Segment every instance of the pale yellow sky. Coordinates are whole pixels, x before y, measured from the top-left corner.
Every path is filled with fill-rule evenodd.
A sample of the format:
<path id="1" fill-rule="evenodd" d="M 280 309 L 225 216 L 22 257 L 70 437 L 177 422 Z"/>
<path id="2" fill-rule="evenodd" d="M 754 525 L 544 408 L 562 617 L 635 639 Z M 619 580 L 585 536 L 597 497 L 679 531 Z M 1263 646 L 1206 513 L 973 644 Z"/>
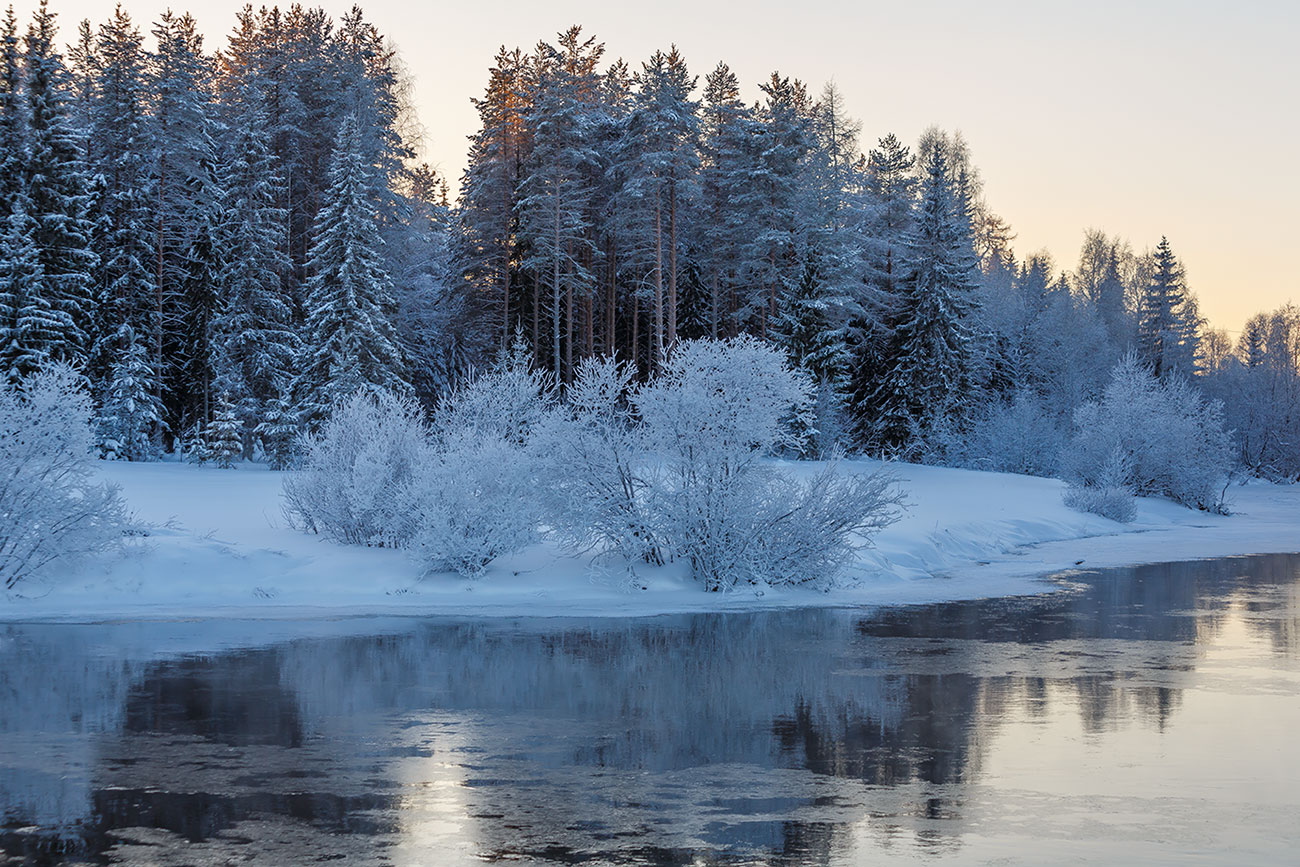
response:
<path id="1" fill-rule="evenodd" d="M 748 94 L 775 68 L 818 89 L 832 78 L 843 91 L 850 112 L 863 123 L 864 146 L 890 131 L 911 142 L 932 124 L 964 132 L 983 175 L 988 203 L 1014 226 L 1019 254 L 1047 248 L 1062 267 L 1072 267 L 1087 226 L 1126 237 L 1140 250 L 1167 234 L 1212 325 L 1237 331 L 1250 314 L 1300 298 L 1300 277 L 1293 250 L 1300 231 L 1300 175 L 1295 154 L 1300 135 L 1300 2 L 1296 0 L 1095 0 L 1081 4 L 1043 0 L 952 0 L 708 3 L 667 0 L 635 6 L 568 0 L 541 2 L 417 3 L 371 0 L 362 4 L 369 18 L 396 43 L 415 78 L 421 119 L 427 131 L 425 158 L 457 182 L 476 115 L 468 99 L 481 94 L 497 46 L 529 46 L 576 22 L 606 43 L 608 55 L 636 63 L 675 41 L 700 76 L 724 59 L 741 77 Z M 208 35 L 208 49 L 221 47 L 241 4 L 225 0 L 139 0 L 124 4 L 145 30 L 165 7 L 192 12 Z M 107 0 L 51 0 L 67 42 L 81 17 L 102 21 L 112 9 Z M 320 3 L 336 16 L 352 3 Z M 35 3 L 23 0 L 15 8 L 24 16 Z"/>

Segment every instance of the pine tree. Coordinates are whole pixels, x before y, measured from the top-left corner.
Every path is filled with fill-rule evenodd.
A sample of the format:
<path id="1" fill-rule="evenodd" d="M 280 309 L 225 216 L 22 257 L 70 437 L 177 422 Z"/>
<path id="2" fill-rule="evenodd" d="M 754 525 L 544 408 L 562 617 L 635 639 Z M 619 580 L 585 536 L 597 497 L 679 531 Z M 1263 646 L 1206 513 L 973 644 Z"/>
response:
<path id="1" fill-rule="evenodd" d="M 596 66 L 603 52 L 603 45 L 582 37 L 579 27 L 560 33 L 559 46 L 539 45 L 535 68 L 538 89 L 527 121 L 533 132 L 533 149 L 528 170 L 521 180 L 518 202 L 520 240 L 525 249 L 522 265 L 539 287 L 549 287 L 549 315 L 551 323 L 551 366 L 558 381 L 564 379 L 565 367 L 564 337 L 572 334 L 573 300 L 587 293 L 593 280 L 589 265 L 593 252 L 589 206 L 594 192 L 592 169 L 597 159 L 590 146 L 591 108 L 599 90 Z M 539 318 L 541 298 L 534 302 L 534 322 Z M 564 318 L 567 305 L 568 327 Z"/>
<path id="2" fill-rule="evenodd" d="M 159 430 L 164 425 L 162 404 L 155 391 L 158 375 L 151 362 L 147 348 L 129 325 L 122 325 L 114 342 L 122 348 L 112 365 L 100 412 L 99 425 L 101 448 L 107 458 L 140 461 L 152 459 L 156 452 L 155 443 Z"/>
<path id="3" fill-rule="evenodd" d="M 726 65 L 720 63 L 706 78 L 702 119 L 700 183 L 700 219 L 697 256 L 709 287 L 709 332 L 711 337 L 735 335 L 737 325 L 735 315 L 740 302 L 737 296 L 741 288 L 741 251 L 747 238 L 749 219 L 743 208 L 744 194 L 751 171 L 749 139 L 755 134 L 755 123 L 749 111 L 739 99 L 739 80 Z"/>
<path id="4" fill-rule="evenodd" d="M 212 169 L 216 160 L 215 111 L 210 94 L 211 73 L 194 20 L 188 15 L 179 16 L 164 11 L 153 31 L 158 50 L 150 57 L 151 110 L 150 115 L 153 244 L 154 250 L 155 314 L 159 321 L 158 352 L 165 377 L 169 424 L 178 430 L 196 402 L 190 391 L 194 382 L 185 376 L 187 363 L 195 348 L 187 342 L 186 292 L 194 244 L 198 242 L 215 195 Z"/>
<path id="5" fill-rule="evenodd" d="M 85 218 L 87 199 L 83 160 L 70 114 L 68 73 L 54 45 L 56 34 L 55 16 L 42 0 L 26 35 L 24 56 L 29 154 L 26 171 L 27 193 L 39 266 L 35 294 L 49 303 L 54 327 L 47 353 L 52 360 L 79 364 L 86 362 L 90 346 L 91 312 L 90 281 L 95 259 L 90 247 L 90 227 Z"/>
<path id="6" fill-rule="evenodd" d="M 101 25 L 95 47 L 97 74 L 93 118 L 91 162 L 98 174 L 93 190 L 95 217 L 93 235 L 98 261 L 95 283 L 98 325 L 91 373 L 105 380 L 119 352 L 127 350 L 120 337 L 127 333 L 150 354 L 147 368 L 155 378 L 148 386 L 157 399 L 161 396 L 160 322 L 156 296 L 154 235 L 150 212 L 152 189 L 149 167 L 149 140 L 145 110 L 146 76 L 142 36 L 120 5 L 107 23 Z"/>
<path id="7" fill-rule="evenodd" d="M 890 448 L 907 446 L 941 419 L 960 418 L 969 388 L 974 337 L 968 319 L 974 304 L 975 260 L 963 197 L 951 174 L 949 153 L 945 147 L 931 147 L 922 162 L 920 206 L 915 222 L 906 237 L 903 256 L 903 279 L 885 361 L 885 372 L 872 395 L 870 410 L 874 424 L 873 445 Z"/>
<path id="8" fill-rule="evenodd" d="M 266 404 L 282 394 L 292 380 L 294 363 L 301 350 L 288 301 L 283 295 L 282 276 L 289 264 L 279 244 L 285 229 L 286 212 L 278 206 L 281 183 L 275 172 L 264 136 L 264 118 L 252 99 L 232 137 L 226 165 L 220 179 L 224 219 L 219 229 L 221 259 L 226 263 L 219 277 L 221 293 L 213 326 L 215 350 L 216 387 L 232 399 L 247 431 L 256 428 Z"/>
<path id="9" fill-rule="evenodd" d="M 227 394 L 223 393 L 218 398 L 213 417 L 204 430 L 205 448 L 205 460 L 214 461 L 219 468 L 232 469 L 235 461 L 243 454 L 243 423 Z"/>
<path id="10" fill-rule="evenodd" d="M 499 331 L 497 345 L 504 349 L 511 332 L 523 315 L 522 298 L 517 303 L 511 295 L 519 290 L 514 279 L 515 231 L 515 201 L 525 144 L 525 77 L 528 72 L 528 60 L 518 48 L 508 51 L 503 47 L 496 56 L 484 97 L 473 101 L 480 117 L 481 128 L 471 140 L 468 164 L 463 178 L 459 208 L 470 265 L 469 277 L 478 286 L 489 288 L 495 298 Z"/>
<path id="11" fill-rule="evenodd" d="M 369 169 L 362 156 L 356 118 L 348 116 L 339 131 L 325 204 L 318 215 L 310 262 L 312 273 L 307 284 L 307 323 L 308 345 L 295 388 L 295 398 L 305 424 L 315 424 L 325 417 L 332 405 L 366 385 L 402 392 L 408 391 L 400 346 L 394 325 L 396 309 L 390 278 L 383 266 L 376 206 L 366 197 L 371 184 Z"/>
<path id="12" fill-rule="evenodd" d="M 1139 357 L 1159 377 L 1195 375 L 1199 332 L 1201 321 L 1195 301 L 1186 288 L 1184 272 L 1167 239 L 1162 237 L 1154 256 L 1154 269 L 1149 283 L 1141 299 L 1137 341 Z"/>
<path id="13" fill-rule="evenodd" d="M 771 321 L 778 315 L 782 297 L 796 289 L 803 274 L 798 254 L 800 242 L 800 162 L 811 147 L 810 106 L 803 83 L 773 73 L 768 82 L 760 86 L 765 98 L 759 112 L 760 125 L 752 142 L 756 155 L 748 182 L 744 187 L 744 205 L 751 230 L 742 253 L 747 278 L 754 293 L 748 300 L 747 311 L 759 336 L 767 337 Z"/>
<path id="14" fill-rule="evenodd" d="M 686 228 L 684 217 L 697 193 L 699 130 L 698 103 L 690 98 L 697 80 L 689 75 L 684 59 L 674 45 L 668 54 L 658 50 L 644 65 L 637 78 L 638 86 L 627 128 L 625 197 L 639 203 L 646 240 L 654 242 L 650 257 L 654 296 L 654 343 L 658 364 L 677 339 L 679 254 Z"/>

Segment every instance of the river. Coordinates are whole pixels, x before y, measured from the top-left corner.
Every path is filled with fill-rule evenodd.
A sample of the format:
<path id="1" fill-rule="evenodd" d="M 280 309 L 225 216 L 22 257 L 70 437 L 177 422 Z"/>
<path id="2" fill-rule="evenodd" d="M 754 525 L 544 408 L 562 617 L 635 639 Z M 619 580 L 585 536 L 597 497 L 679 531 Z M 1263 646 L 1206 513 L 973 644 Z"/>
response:
<path id="1" fill-rule="evenodd" d="M 866 610 L 821 609 L 627 619 L 499 618 L 344 619 L 319 622 L 150 622 L 0 625 L 0 864 L 482 864 L 765 865 L 1135 863 L 1294 864 L 1300 834 L 1300 555 L 1275 555 L 1070 574 L 1046 595 Z"/>

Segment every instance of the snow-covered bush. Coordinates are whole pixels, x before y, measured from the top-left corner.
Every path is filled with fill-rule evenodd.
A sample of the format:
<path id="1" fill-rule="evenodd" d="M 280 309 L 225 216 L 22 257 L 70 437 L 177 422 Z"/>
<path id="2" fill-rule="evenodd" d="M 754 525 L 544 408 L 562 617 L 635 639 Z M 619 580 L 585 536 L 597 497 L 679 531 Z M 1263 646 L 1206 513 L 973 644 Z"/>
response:
<path id="1" fill-rule="evenodd" d="M 790 368 L 779 350 L 748 335 L 726 340 L 690 340 L 675 346 L 658 376 L 635 391 L 630 398 L 644 425 L 645 445 L 657 462 L 653 484 L 654 504 L 665 536 L 671 539 L 675 554 L 689 559 L 694 575 L 712 590 L 749 578 L 745 571 L 746 551 L 753 542 L 753 513 L 761 504 L 767 471 L 759 461 L 778 448 L 798 450 L 799 438 L 793 421 L 806 415 L 812 385 L 801 372 Z"/>
<path id="2" fill-rule="evenodd" d="M 335 405 L 319 433 L 302 440 L 303 462 L 300 470 L 286 475 L 283 488 L 287 515 L 297 525 L 345 543 L 386 546 L 406 545 L 414 532 L 413 516 L 403 507 L 414 479 L 432 460 L 428 428 L 415 400 L 380 389 L 362 390 Z"/>
<path id="3" fill-rule="evenodd" d="M 95 441 L 91 425 L 91 403 L 77 372 L 65 366 L 54 366 L 24 379 L 20 384 L 0 383 L 0 581 L 9 590 L 20 581 L 37 577 L 60 560 L 66 562 L 112 549 L 121 543 L 130 523 L 118 489 L 94 482 L 93 456 Z"/>
<path id="4" fill-rule="evenodd" d="M 630 564 L 640 561 L 663 563 L 662 542 L 649 502 L 644 429 L 633 417 L 629 400 L 633 387 L 633 368 L 609 358 L 592 358 L 582 361 L 566 394 L 565 404 L 550 415 L 538 433 L 537 450 L 547 482 L 540 488 L 546 496 L 548 522 L 563 543 L 578 551 L 596 547 L 621 554 Z"/>
<path id="5" fill-rule="evenodd" d="M 1075 413 L 1076 432 L 1063 459 L 1064 478 L 1075 486 L 1087 488 L 1128 487 L 1135 495 L 1162 495 L 1190 507 L 1222 512 L 1224 484 L 1232 463 L 1230 436 L 1224 431 L 1221 404 L 1205 400 L 1191 385 L 1179 379 L 1158 379 L 1131 355 L 1116 366 L 1102 399 L 1082 404 Z"/>
<path id="6" fill-rule="evenodd" d="M 432 453 L 402 503 L 415 530 L 412 545 L 416 557 L 431 571 L 458 571 L 464 574 L 477 574 L 496 557 L 517 551 L 539 539 L 542 513 L 535 435 L 551 410 L 553 394 L 548 377 L 532 368 L 527 353 L 520 343 L 488 372 L 471 376 L 438 405 Z"/>
<path id="7" fill-rule="evenodd" d="M 525 448 L 491 436 L 479 441 L 458 438 L 455 444 L 439 449 L 436 458 L 419 472 L 405 504 L 415 529 L 411 543 L 412 553 L 428 572 L 454 571 L 469 576 L 480 574 L 491 561 L 541 540 L 535 459 Z"/>
<path id="8" fill-rule="evenodd" d="M 824 469 L 807 481 L 797 481 L 777 472 L 767 477 L 765 494 L 754 513 L 752 532 L 753 544 L 747 547 L 748 561 L 741 575 L 769 584 L 802 584 L 826 582 L 851 563 L 858 551 L 869 543 L 871 535 L 897 519 L 901 501 L 892 476 L 882 471 L 868 474 L 843 473 L 832 459 Z"/>
<path id="9" fill-rule="evenodd" d="M 1136 501 L 1131 485 L 1132 472 L 1131 463 L 1127 455 L 1117 450 L 1108 458 L 1099 471 L 1088 483 L 1072 482 L 1067 488 L 1063 497 L 1065 505 L 1076 510 L 1093 513 L 1123 523 L 1129 523 L 1136 518 Z"/>
<path id="10" fill-rule="evenodd" d="M 938 424 L 933 432 L 931 445 L 936 449 L 939 462 L 964 468 L 1042 476 L 1056 476 L 1067 434 L 1039 396 L 1029 389 L 1018 390 L 1009 400 L 994 400 L 975 410 L 961 430 Z"/>
<path id="11" fill-rule="evenodd" d="M 722 341 L 698 340 L 681 343 L 668 358 L 660 375 L 630 395 L 642 422 L 645 448 L 653 455 L 648 486 L 659 537 L 666 540 L 672 555 L 688 559 L 695 577 L 713 591 L 742 582 L 797 583 L 829 579 L 855 546 L 867 543 L 870 532 L 890 521 L 897 501 L 885 477 L 840 477 L 832 467 L 810 482 L 800 484 L 762 459 L 777 449 L 798 450 L 797 430 L 806 417 L 811 385 L 799 371 L 790 368 L 779 351 L 749 336 Z"/>

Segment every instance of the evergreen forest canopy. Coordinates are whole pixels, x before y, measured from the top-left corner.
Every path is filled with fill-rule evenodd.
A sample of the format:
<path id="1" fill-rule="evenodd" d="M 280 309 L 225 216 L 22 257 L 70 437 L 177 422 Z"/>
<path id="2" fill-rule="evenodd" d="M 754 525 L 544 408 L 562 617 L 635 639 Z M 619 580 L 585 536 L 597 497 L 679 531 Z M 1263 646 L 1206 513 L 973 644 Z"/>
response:
<path id="1" fill-rule="evenodd" d="M 933 128 L 912 146 L 889 134 L 867 143 L 834 84 L 815 92 L 797 79 L 773 73 L 753 105 L 741 100 L 738 78 L 721 62 L 701 77 L 674 47 L 634 64 L 607 57 L 604 44 L 574 26 L 529 51 L 502 48 L 492 62 L 459 192 L 415 156 L 416 123 L 399 57 L 357 6 L 336 21 L 317 7 L 242 9 L 224 46 L 205 46 L 193 17 L 166 12 L 145 31 L 123 8 L 62 35 L 45 1 L 27 24 L 7 13 L 0 38 L 0 367 L 13 383 L 57 361 L 77 365 L 88 383 L 102 455 L 140 461 L 179 447 L 227 464 L 240 455 L 288 465 L 299 433 L 317 429 L 332 408 L 365 387 L 380 387 L 433 409 L 468 369 L 485 367 L 521 339 L 538 367 L 566 385 L 587 357 L 614 356 L 649 378 L 682 340 L 748 335 L 775 346 L 816 385 L 814 445 L 1016 472 L 1056 474 L 1079 408 L 1099 399 L 1123 363 L 1221 400 L 1238 462 L 1261 476 L 1300 479 L 1300 310 L 1290 306 L 1254 317 L 1236 341 L 1205 326 L 1172 245 L 1163 237 L 1151 252 L 1090 229 L 1072 271 L 1040 253 L 1017 257 L 1012 229 L 989 208 L 966 140 Z"/>

